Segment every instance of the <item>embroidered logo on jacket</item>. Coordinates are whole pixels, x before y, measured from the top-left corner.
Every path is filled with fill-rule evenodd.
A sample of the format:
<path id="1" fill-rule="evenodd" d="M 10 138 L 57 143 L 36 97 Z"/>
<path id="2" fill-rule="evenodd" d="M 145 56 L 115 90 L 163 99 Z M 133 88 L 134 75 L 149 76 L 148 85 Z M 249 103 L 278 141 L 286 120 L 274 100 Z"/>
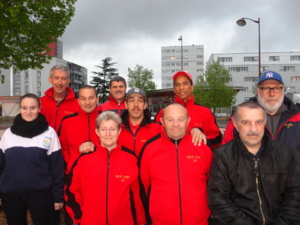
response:
<path id="1" fill-rule="evenodd" d="M 51 143 L 51 137 L 44 137 L 43 144 L 42 142 L 43 147 L 47 148 L 48 149 Z"/>
<path id="2" fill-rule="evenodd" d="M 284 125 L 288 128 L 289 128 L 295 125 L 291 123 L 288 123 Z"/>
<path id="3" fill-rule="evenodd" d="M 130 176 L 128 175 L 116 175 L 115 177 L 116 179 L 120 179 L 121 182 L 125 182 L 126 180 L 130 179 Z"/>
<path id="4" fill-rule="evenodd" d="M 193 160 L 193 162 L 196 162 L 194 163 L 199 162 L 197 161 L 201 159 L 201 156 L 193 156 L 189 155 L 188 154 L 187 159 Z"/>

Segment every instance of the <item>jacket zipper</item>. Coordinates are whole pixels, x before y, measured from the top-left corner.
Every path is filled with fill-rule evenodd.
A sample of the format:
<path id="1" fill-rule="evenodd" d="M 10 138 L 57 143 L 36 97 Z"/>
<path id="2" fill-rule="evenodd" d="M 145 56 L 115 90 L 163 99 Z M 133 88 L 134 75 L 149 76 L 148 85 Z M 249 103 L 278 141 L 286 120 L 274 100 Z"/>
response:
<path id="1" fill-rule="evenodd" d="M 90 133 L 91 133 L 90 130 L 90 113 L 88 113 L 88 140 L 91 140 Z"/>
<path id="2" fill-rule="evenodd" d="M 178 183 L 179 199 L 180 219 L 180 225 L 182 225 L 182 205 L 181 190 L 180 174 L 179 161 L 179 155 L 177 141 L 175 141 L 176 149 L 176 157 L 177 169 Z"/>
<path id="3" fill-rule="evenodd" d="M 107 155 L 108 153 L 107 160 L 107 166 L 106 181 L 106 225 L 108 225 L 108 194 L 109 182 L 109 178 L 110 162 L 110 153 L 107 149 Z"/>
<path id="4" fill-rule="evenodd" d="M 265 218 L 262 207 L 262 201 L 259 189 L 259 181 L 258 177 L 259 179 L 258 163 L 259 157 L 258 159 L 254 159 L 254 172 L 256 175 L 256 191 L 258 196 L 259 202 L 259 206 L 262 217 L 263 223 L 263 225 L 265 225 Z"/>

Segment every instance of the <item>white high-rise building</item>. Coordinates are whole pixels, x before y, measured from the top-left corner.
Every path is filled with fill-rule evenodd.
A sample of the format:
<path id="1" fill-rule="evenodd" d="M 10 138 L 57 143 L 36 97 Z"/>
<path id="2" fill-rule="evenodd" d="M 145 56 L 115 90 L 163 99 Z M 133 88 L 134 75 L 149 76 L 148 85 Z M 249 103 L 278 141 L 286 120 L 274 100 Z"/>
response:
<path id="1" fill-rule="evenodd" d="M 230 85 L 234 87 L 239 87 L 240 90 L 237 95 L 235 105 L 237 105 L 247 100 L 255 95 L 254 92 L 258 79 L 258 53 L 223 53 L 221 54 L 212 54 L 209 59 L 208 63 L 219 60 L 224 67 L 229 70 L 232 78 Z M 293 94 L 300 93 L 300 52 L 293 51 L 291 52 L 261 52 L 261 73 L 271 70 L 277 72 L 282 76 L 285 87 L 285 94 Z"/>
<path id="2" fill-rule="evenodd" d="M 196 82 L 198 76 L 203 75 L 204 69 L 204 45 L 192 45 L 190 46 L 182 46 L 183 51 L 181 53 L 181 46 L 177 46 L 161 47 L 161 63 L 162 61 L 161 70 L 162 77 L 161 86 L 162 89 L 169 88 L 173 88 L 173 83 L 172 78 L 173 74 L 181 70 L 185 71 L 189 73 L 193 76 L 193 82 Z"/>

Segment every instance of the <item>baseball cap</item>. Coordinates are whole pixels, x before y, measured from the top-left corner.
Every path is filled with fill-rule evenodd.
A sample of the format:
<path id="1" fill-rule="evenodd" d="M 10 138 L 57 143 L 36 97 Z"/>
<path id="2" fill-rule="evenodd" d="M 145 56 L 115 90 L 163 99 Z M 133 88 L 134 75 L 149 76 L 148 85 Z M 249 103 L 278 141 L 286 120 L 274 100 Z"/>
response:
<path id="1" fill-rule="evenodd" d="M 179 71 L 175 73 L 172 78 L 174 82 L 176 80 L 178 76 L 184 76 L 188 78 L 191 82 L 191 84 L 193 84 L 193 80 L 191 75 L 188 73 L 184 71 Z"/>
<path id="2" fill-rule="evenodd" d="M 141 95 L 145 98 L 146 98 L 146 94 L 145 93 L 142 89 L 138 88 L 133 88 L 129 90 L 128 91 L 126 97 L 127 98 L 132 94 L 137 93 Z"/>
<path id="3" fill-rule="evenodd" d="M 281 76 L 279 73 L 272 71 L 268 71 L 264 73 L 259 77 L 258 84 L 258 85 L 262 83 L 263 81 L 268 80 L 272 80 L 270 79 L 276 80 L 283 84 L 284 84 Z"/>

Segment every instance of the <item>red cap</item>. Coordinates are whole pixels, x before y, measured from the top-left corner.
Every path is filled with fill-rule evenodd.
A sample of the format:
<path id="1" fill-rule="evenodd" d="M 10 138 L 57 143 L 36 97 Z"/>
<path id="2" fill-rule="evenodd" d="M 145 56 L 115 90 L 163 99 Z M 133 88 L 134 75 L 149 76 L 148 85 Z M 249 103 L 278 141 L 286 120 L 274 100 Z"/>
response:
<path id="1" fill-rule="evenodd" d="M 193 84 L 193 80 L 191 75 L 188 73 L 184 71 L 179 71 L 175 73 L 172 78 L 174 82 L 176 80 L 178 76 L 184 76 L 188 78 L 191 82 L 191 84 Z"/>

